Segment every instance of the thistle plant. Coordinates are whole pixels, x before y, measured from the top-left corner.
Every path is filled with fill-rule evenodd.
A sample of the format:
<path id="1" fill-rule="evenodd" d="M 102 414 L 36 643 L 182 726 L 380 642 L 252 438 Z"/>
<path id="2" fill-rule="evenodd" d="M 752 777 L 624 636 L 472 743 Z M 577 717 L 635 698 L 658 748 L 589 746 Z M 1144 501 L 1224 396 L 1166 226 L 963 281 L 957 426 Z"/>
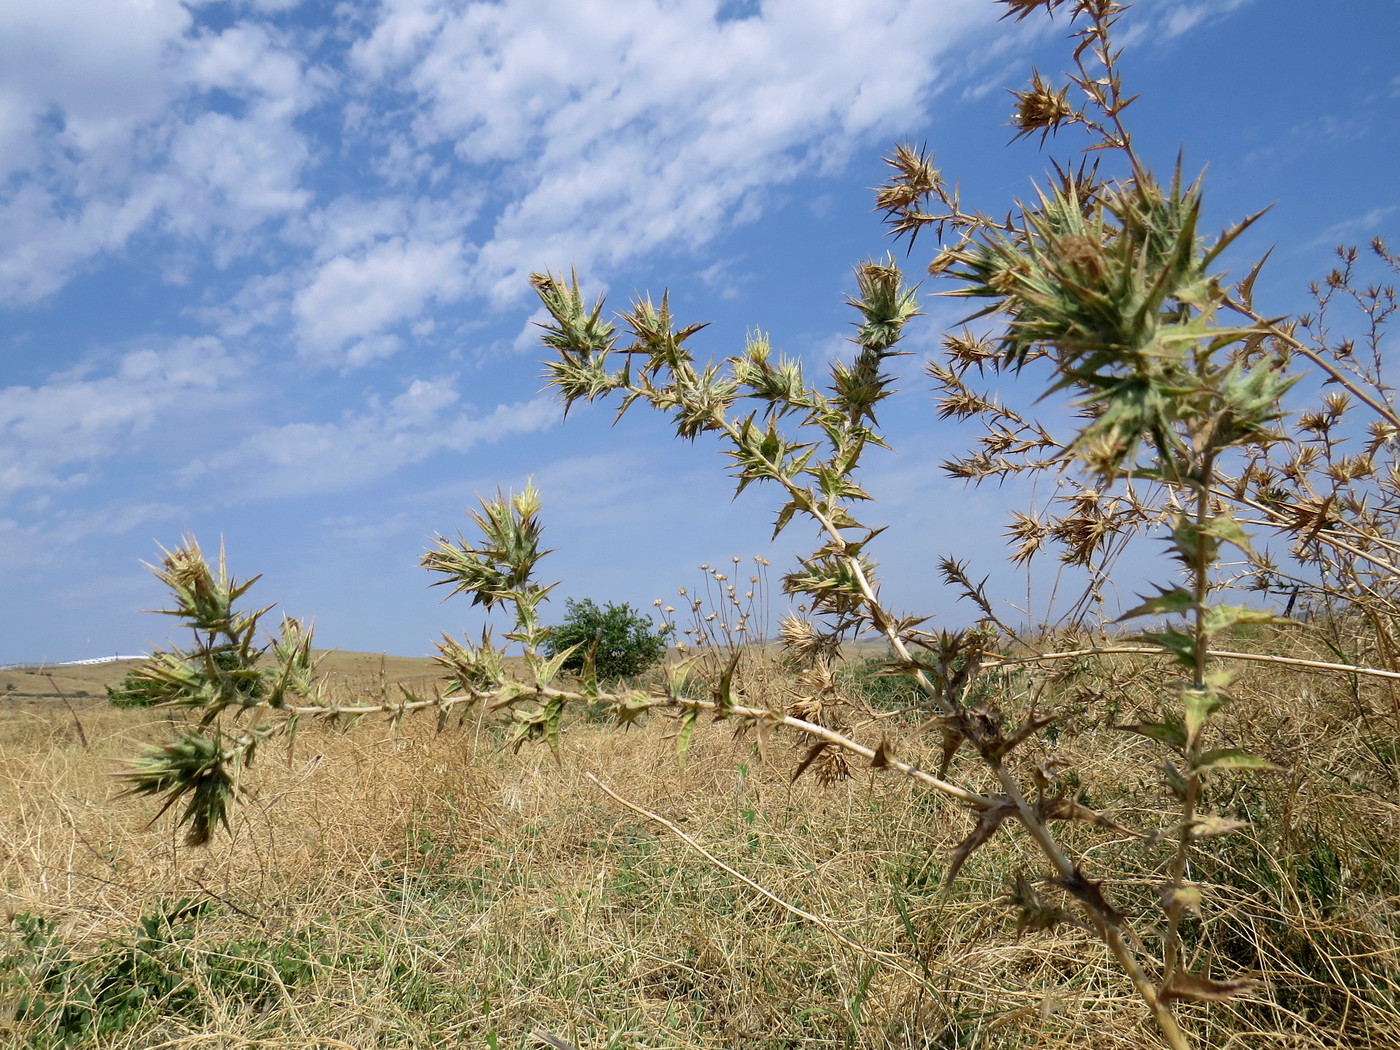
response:
<path id="1" fill-rule="evenodd" d="M 1356 248 L 1338 247 L 1336 267 L 1312 287 L 1314 311 L 1287 323 L 1258 319 L 1248 287 L 1237 290 L 1229 306 L 1267 328 L 1279 352 L 1316 367 L 1324 382 L 1299 413 L 1290 439 L 1261 445 L 1224 487 L 1251 524 L 1280 536 L 1288 543 L 1288 562 L 1257 558 L 1252 582 L 1263 591 L 1282 592 L 1323 630 L 1326 642 L 1339 659 L 1400 671 L 1400 588 L 1400 548 L 1394 525 L 1400 518 L 1400 421 L 1386 364 L 1385 338 L 1397 305 L 1393 280 L 1400 271 L 1400 260 L 1377 238 L 1365 257 Z M 1400 722 L 1400 700 L 1391 691 L 1392 716 Z"/>
<path id="2" fill-rule="evenodd" d="M 1222 999 L 1250 988 L 1248 980 L 1194 972 L 1184 963 L 1182 924 L 1201 910 L 1201 890 L 1189 880 L 1193 849 L 1232 826 L 1206 809 L 1208 781 L 1222 770 L 1269 769 L 1269 762 L 1214 739 L 1211 721 L 1227 701 L 1230 675 L 1211 661 L 1212 640 L 1240 623 L 1278 622 L 1277 616 L 1215 600 L 1215 573 L 1225 545 L 1253 553 L 1241 523 L 1215 494 L 1230 455 L 1279 439 L 1273 428 L 1290 385 L 1287 358 L 1260 352 L 1270 333 L 1257 323 L 1225 324 L 1219 315 L 1232 305 L 1215 265 L 1253 217 L 1206 242 L 1200 232 L 1202 186 L 1176 177 L 1164 187 L 1138 161 L 1121 115 L 1131 101 L 1122 94 L 1110 32 L 1123 7 L 1106 1 L 1072 4 L 1073 17 L 1082 21 L 1071 84 L 1055 90 L 1038 74 L 1018 99 L 1015 120 L 1020 136 L 1079 124 L 1097 139 L 1094 149 L 1121 153 L 1128 169 L 1114 182 L 1101 178 L 1097 164 L 1071 173 L 1057 167 L 1055 183 L 1000 223 L 967 212 L 924 152 L 902 146 L 889 161 L 897 174 L 876 197 L 896 233 L 913 238 L 929 227 L 945 244 L 929 270 L 960 283 L 954 295 L 989 304 L 968 320 L 994 314 L 1005 326 L 994 351 L 965 338 L 955 344 L 969 364 L 994 358 L 1010 374 L 1042 361 L 1052 370 L 1047 392 L 1071 391 L 1084 423 L 1069 441 L 1056 441 L 1040 426 L 1002 413 L 1004 446 L 1083 473 L 1090 509 L 1101 510 L 1103 493 L 1127 482 L 1152 486 L 1163 501 L 1152 513 L 1132 510 L 1141 521 L 1164 520 L 1185 584 L 1164 587 L 1122 617 L 1167 617 L 1171 624 L 1141 637 L 1177 664 L 1182 680 L 1160 720 L 1127 727 L 1170 748 L 1168 788 L 1180 798 L 1179 820 L 1160 835 L 1173 844 L 1161 889 L 1166 925 L 1161 956 L 1150 975 L 1131 924 L 1054 836 L 1050 822 L 1069 816 L 1111 825 L 1108 818 L 1025 789 L 1014 771 L 1011 753 L 1057 719 L 1033 712 L 1014 726 L 989 701 L 972 701 L 968 687 L 985 655 L 981 637 L 921 631 L 918 621 L 894 617 L 881 602 L 870 546 L 878 531 L 857 518 L 857 505 L 869 498 L 855 479 L 865 451 L 884 446 L 875 412 L 894 381 L 886 365 L 918 305 L 892 259 L 857 268 L 857 347 L 853 363 L 835 365 L 825 391 L 807 386 L 799 363 L 773 357 L 765 339 L 721 363 L 698 363 L 685 345 L 703 326 L 675 327 L 666 304 L 640 297 L 620 317 L 621 329 L 602 319 L 602 301 L 587 305 L 576 280 L 540 274 L 532 280 L 550 316 L 543 342 L 557 352 L 546 373 L 566 406 L 618 394 L 622 412 L 644 403 L 670 416 L 678 437 L 716 436 L 733 464 L 739 490 L 763 481 L 782 493 L 774 535 L 800 513 L 821 527 L 826 541 L 783 580 L 785 592 L 806 601 L 832 634 L 871 631 L 886 637 L 895 664 L 924 690 L 946 744 L 939 784 L 958 748 L 970 744 L 995 776 L 1000 793 L 974 802 L 976 828 L 954 853 L 949 876 L 1013 817 L 1027 831 L 1053 870 L 1048 882 L 1067 892 L 1131 978 L 1170 1044 L 1187 1045 L 1172 1009 L 1172 1001 Z M 1000 413 L 988 400 L 963 405 L 945 398 L 944 414 Z M 1039 892 L 1020 892 L 1023 926 L 1036 923 Z M 1019 18 L 1060 3 L 1021 3 L 1009 12 Z M 974 591 L 955 562 L 944 573 Z M 1085 96 L 1080 109 L 1067 102 L 1071 85 Z"/>
<path id="3" fill-rule="evenodd" d="M 161 565 L 152 570 L 173 595 L 174 607 L 159 612 L 181 619 L 193 631 L 193 642 L 185 648 L 155 653 L 127 677 L 127 685 L 154 705 L 198 710 L 198 722 L 180 728 L 170 742 L 148 746 L 123 775 L 131 793 L 165 799 L 156 817 L 182 800 L 186 803 L 177 823 L 186 827 L 188 844 L 205 845 L 219 825 L 229 826 L 229 810 L 238 793 L 241 775 L 268 739 L 295 727 L 294 715 L 268 720 L 268 712 L 286 712 L 317 697 L 311 651 L 312 631 L 295 618 L 283 617 L 277 637 L 259 642 L 258 630 L 270 607 L 244 613 L 235 605 L 258 580 L 238 581 L 228 574 L 223 548 L 214 570 L 191 536 L 173 551 L 165 551 Z"/>
<path id="4" fill-rule="evenodd" d="M 1400 552 L 1381 516 L 1365 516 L 1371 491 L 1394 498 L 1397 420 L 1381 371 L 1379 333 L 1393 309 L 1393 292 L 1356 289 L 1346 272 L 1325 287 L 1351 295 L 1372 322 L 1372 360 L 1359 362 L 1314 319 L 1287 324 L 1255 314 L 1251 297 L 1258 266 L 1232 287 L 1220 271 L 1223 255 L 1257 215 L 1208 238 L 1201 230 L 1203 183 L 1150 173 L 1134 149 L 1112 32 L 1125 7 L 1110 0 L 1001 0 L 1016 20 L 1067 8 L 1074 30 L 1073 73 L 1058 83 L 1037 73 L 1015 99 L 1015 134 L 1047 143 L 1069 128 L 1086 133 L 1093 162 L 1054 166 L 1042 187 L 997 220 L 966 206 L 924 149 L 896 147 L 875 203 L 911 247 L 925 231 L 939 242 L 929 272 L 975 311 L 929 366 L 942 416 L 982 422 L 976 451 L 945 466 L 967 480 L 1053 470 L 1070 481 L 1052 513 L 1012 518 L 1013 562 L 1057 544 L 1069 565 L 1085 567 L 1094 599 L 1129 535 L 1158 531 L 1176 574 L 1118 619 L 1157 621 L 1133 640 L 1173 672 L 1153 714 L 1121 727 L 1167 752 L 1150 774 L 1174 805 L 1160 827 L 1130 830 L 1111 814 L 1091 808 L 1035 753 L 1069 713 L 999 693 L 992 667 L 1049 665 L 1071 653 L 1002 651 L 1015 639 L 963 562 L 945 559 L 941 575 L 978 607 L 977 628 L 933 631 L 922 617 L 896 615 L 881 598 L 871 497 L 859 480 L 866 456 L 887 448 L 879 420 L 907 325 L 919 315 L 919 294 L 890 255 L 854 268 L 855 348 L 819 382 L 757 331 L 731 356 L 702 360 L 692 346 L 705 325 L 678 323 L 666 297 L 639 296 L 614 318 L 571 277 L 541 272 L 530 280 L 544 308 L 545 377 L 567 412 L 581 402 L 614 401 L 619 415 L 644 406 L 666 417 L 677 438 L 717 443 L 739 491 L 760 488 L 775 494 L 774 537 L 798 520 L 818 530 L 820 541 L 780 581 L 802 612 L 783 619 L 779 637 L 800 673 L 781 702 L 749 688 L 730 629 L 698 623 L 702 651 L 729 645 L 727 660 L 686 653 L 649 689 L 600 684 L 593 655 L 585 651 L 577 682 L 559 678 L 576 649 L 552 647 L 540 611 L 552 588 L 535 579 L 546 550 L 535 488 L 482 501 L 473 537 L 439 538 L 421 561 L 439 584 L 512 621 L 503 641 L 442 639 L 438 650 L 449 683 L 440 696 L 343 707 L 320 695 L 312 682 L 308 632 L 289 620 L 280 642 L 259 650 L 252 641 L 258 617 L 232 611 L 247 587 L 210 571 L 195 547 L 168 557 L 162 576 L 197 635 L 194 649 L 152 659 L 151 681 L 169 681 L 165 702 L 202 710 L 201 725 L 127 773 L 136 791 L 187 802 L 192 841 L 208 841 L 257 746 L 304 718 L 436 710 L 440 727 L 476 708 L 509 716 L 515 748 L 535 739 L 558 749 L 571 710 L 604 711 L 624 727 L 652 712 L 672 718 L 682 760 L 702 716 L 750 728 L 762 748 L 781 729 L 798 732 L 806 746 L 793 775 L 812 769 L 826 782 L 848 775 L 854 761 L 904 777 L 966 808 L 972 828 L 950 854 L 945 888 L 988 841 L 1018 832 L 1039 852 L 1041 870 L 1016 873 L 1008 899 L 1021 932 L 1074 921 L 1097 937 L 1131 983 L 1168 1046 L 1190 1047 L 1178 1004 L 1226 1000 L 1251 991 L 1249 976 L 1187 952 L 1193 925 L 1209 921 L 1210 891 L 1192 876 L 1202 851 L 1242 826 L 1222 811 L 1214 790 L 1223 778 L 1272 769 L 1265 757 L 1240 747 L 1222 729 L 1233 677 L 1218 654 L 1221 635 L 1245 624 L 1284 622 L 1276 613 L 1229 603 L 1225 558 L 1244 557 L 1256 576 L 1280 575 L 1245 530 L 1263 527 L 1292 534 L 1300 562 L 1318 565 L 1323 595 L 1360 587 L 1395 599 L 1383 572 Z M 841 641 L 856 635 L 883 639 L 891 652 L 886 671 L 906 678 L 923 697 L 917 713 L 942 746 L 936 774 L 846 716 L 835 675 Z M 1317 362 L 1345 394 L 1301 421 L 1304 434 L 1323 435 L 1358 402 L 1377 416 L 1360 457 L 1289 441 L 1278 428 L 1299 360 Z M 1149 854 L 1160 910 L 1128 915 L 1064 822 L 1129 834 Z M 1075 423 L 1065 435 L 972 385 L 985 370 L 1068 399 Z M 709 570 L 737 611 L 743 604 L 719 570 Z M 243 720 L 238 736 L 216 729 L 220 717 Z"/>

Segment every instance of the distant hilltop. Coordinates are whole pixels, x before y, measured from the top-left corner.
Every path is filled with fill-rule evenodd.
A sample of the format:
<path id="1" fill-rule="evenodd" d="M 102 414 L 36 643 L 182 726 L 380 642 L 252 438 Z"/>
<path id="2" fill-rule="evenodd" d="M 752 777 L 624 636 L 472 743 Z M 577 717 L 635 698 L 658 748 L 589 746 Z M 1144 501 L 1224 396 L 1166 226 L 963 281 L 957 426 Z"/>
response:
<path id="1" fill-rule="evenodd" d="M 11 670 L 28 668 L 51 667 L 67 667 L 100 664 L 128 660 L 146 660 L 146 654 L 118 655 L 77 660 L 51 662 L 47 661 L 35 661 L 5 664 L 0 664 L 0 670 Z"/>

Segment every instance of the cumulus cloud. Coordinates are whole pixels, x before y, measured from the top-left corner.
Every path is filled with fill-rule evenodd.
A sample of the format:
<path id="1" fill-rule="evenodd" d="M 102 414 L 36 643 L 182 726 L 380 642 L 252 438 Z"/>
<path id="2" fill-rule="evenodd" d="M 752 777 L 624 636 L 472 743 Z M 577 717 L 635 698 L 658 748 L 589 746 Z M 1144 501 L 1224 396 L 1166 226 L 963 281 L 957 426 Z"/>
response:
<path id="1" fill-rule="evenodd" d="M 262 16 L 296 4 L 273 0 L 231 6 L 235 19 L 216 31 L 202 26 L 175 0 L 117 0 L 89 11 L 76 0 L 17 0 L 0 15 L 0 61 L 22 72 L 44 55 L 33 76 L 4 76 L 0 92 L 0 141 L 16 178 L 0 186 L 0 222 L 9 249 L 0 255 L 0 300 L 34 302 L 52 294 L 102 255 L 121 253 L 142 233 L 164 233 L 167 279 L 183 279 L 191 265 L 261 259 L 262 271 L 246 278 L 266 292 L 276 269 L 297 271 L 299 292 L 284 291 L 278 310 L 292 313 L 297 347 L 308 360 L 354 368 L 395 352 L 395 326 L 473 293 L 502 305 L 528 295 L 523 277 L 532 269 L 573 264 L 599 275 L 650 250 L 689 250 L 760 212 L 770 188 L 801 173 L 838 169 L 855 149 L 909 125 L 965 39 L 996 16 L 984 0 L 912 5 L 899 0 L 817 5 L 801 0 L 716 5 L 710 0 L 547 0 L 538 5 L 388 0 L 328 35 L 315 23 Z"/>
<path id="2" fill-rule="evenodd" d="M 857 145 L 908 124 L 938 76 L 940 60 L 996 12 L 979 0 L 952 0 L 935 6 L 880 0 L 855 5 L 776 0 L 743 17 L 717 18 L 712 1 L 585 0 L 531 6 L 472 3 L 453 9 L 420 0 L 388 0 L 372 33 L 355 47 L 351 57 L 366 77 L 386 79 L 419 100 L 415 131 L 420 149 L 450 144 L 462 163 L 507 165 L 511 192 L 479 257 L 478 288 L 498 301 L 520 297 L 528 269 L 571 263 L 593 270 L 666 244 L 681 248 L 702 244 L 753 206 L 765 188 L 804 172 L 839 167 Z"/>
<path id="3" fill-rule="evenodd" d="M 159 113 L 174 88 L 174 50 L 192 21 L 189 12 L 178 0 L 114 0 L 96 5 L 85 0 L 9 0 L 0 7 L 0 67 L 7 71 L 0 85 L 0 178 L 39 160 L 42 146 L 34 133 L 38 123 L 47 122 L 62 144 L 89 153 L 126 141 L 135 126 Z"/>
<path id="4" fill-rule="evenodd" d="M 214 258 L 219 266 L 252 249 L 245 233 L 265 221 L 303 210 L 311 199 L 300 183 L 311 153 L 295 119 L 320 99 L 334 79 L 264 27 L 237 25 L 220 33 L 196 32 L 187 8 L 174 0 L 120 0 L 96 5 L 69 0 L 19 0 L 0 6 L 0 214 L 6 251 L 0 257 L 0 301 L 34 302 L 52 294 L 97 257 L 123 250 L 139 232 L 160 229 L 189 241 L 212 235 Z"/>
<path id="5" fill-rule="evenodd" d="M 515 404 L 502 404 L 483 414 L 464 404 L 452 379 L 413 379 L 399 395 L 384 403 L 373 397 L 362 413 L 347 413 L 336 422 L 298 422 L 265 429 L 245 439 L 234 451 L 188 465 L 181 476 L 190 483 L 211 473 L 245 478 L 238 491 L 261 496 L 294 495 L 350 490 L 382 478 L 445 450 L 464 454 L 479 445 L 543 429 L 558 422 L 558 408 L 546 396 Z"/>
<path id="6" fill-rule="evenodd" d="M 393 238 L 354 256 L 339 255 L 324 263 L 309 284 L 297 294 L 294 308 L 301 351 L 311 359 L 353 367 L 393 353 L 399 342 L 385 336 L 385 329 L 418 314 L 429 300 L 448 301 L 460 295 L 464 287 L 463 247 L 459 241 L 436 244 Z"/>
<path id="7" fill-rule="evenodd" d="M 125 354 L 109 375 L 70 374 L 56 377 L 39 386 L 0 387 L 0 501 L 8 501 L 21 491 L 50 491 L 87 484 L 102 461 L 117 456 L 158 423 L 162 414 L 215 395 L 223 383 L 241 374 L 243 366 L 229 355 L 216 339 L 206 338 L 183 341 L 165 350 L 145 349 Z"/>

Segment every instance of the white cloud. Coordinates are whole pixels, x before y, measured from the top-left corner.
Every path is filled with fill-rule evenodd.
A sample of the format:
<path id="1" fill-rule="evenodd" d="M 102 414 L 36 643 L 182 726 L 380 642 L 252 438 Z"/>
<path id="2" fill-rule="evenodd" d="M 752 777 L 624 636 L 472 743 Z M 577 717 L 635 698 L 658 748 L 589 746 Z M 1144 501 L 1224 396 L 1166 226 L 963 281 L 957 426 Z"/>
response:
<path id="1" fill-rule="evenodd" d="M 63 144 L 87 153 L 124 142 L 135 126 L 159 113 L 172 91 L 172 52 L 192 20 L 179 0 L 110 0 L 95 4 L 87 0 L 9 0 L 0 7 L 0 69 L 5 69 L 0 98 L 0 177 L 37 159 L 32 125 L 43 119 L 61 123 Z"/>
<path id="2" fill-rule="evenodd" d="M 464 454 L 476 446 L 543 429 L 558 422 L 559 410 L 547 396 L 514 404 L 502 404 L 483 416 L 462 405 L 454 380 L 431 380 L 413 379 L 401 394 L 386 403 L 372 397 L 364 413 L 347 413 L 337 422 L 300 422 L 267 429 L 248 437 L 236 450 L 208 459 L 192 462 L 181 474 L 188 483 L 213 473 L 246 477 L 237 491 L 263 496 L 295 495 L 348 490 L 370 483 L 445 450 Z"/>
<path id="3" fill-rule="evenodd" d="M 201 90 L 220 89 L 283 112 L 301 112 L 310 107 L 331 82 L 329 74 L 319 70 L 308 76 L 304 70 L 302 59 L 291 51 L 265 27 L 242 22 L 218 34 L 204 34 L 191 45 L 186 59 L 188 83 Z"/>
<path id="4" fill-rule="evenodd" d="M 1157 43 L 1177 37 L 1224 17 L 1245 6 L 1254 0 L 1167 0 L 1159 5 L 1143 5 L 1134 11 L 1134 18 L 1131 24 L 1117 34 L 1119 46 L 1128 48 Z"/>
<path id="5" fill-rule="evenodd" d="M 206 113 L 178 130 L 171 149 L 172 201 L 167 205 L 169 229 L 184 235 L 198 234 L 213 226 L 244 230 L 267 218 L 297 210 L 308 203 L 311 195 L 299 186 L 299 174 L 309 154 L 305 141 L 284 122 L 234 118 L 218 113 Z"/>
<path id="6" fill-rule="evenodd" d="M 251 278 L 232 296 L 213 304 L 196 307 L 190 311 L 196 318 L 214 327 L 221 337 L 229 340 L 242 339 L 256 328 L 285 324 L 295 280 L 291 272 L 284 270 Z"/>
<path id="7" fill-rule="evenodd" d="M 0 256 L 0 300 L 35 301 L 52 294 L 94 258 L 123 249 L 134 235 L 163 221 L 165 230 L 191 243 L 211 235 L 214 262 L 220 266 L 252 249 L 247 233 L 262 223 L 306 209 L 311 199 L 300 183 L 311 153 L 294 120 L 323 97 L 334 80 L 265 28 L 239 24 L 219 34 L 192 34 L 189 12 L 174 0 L 115 0 L 97 5 L 74 0 L 18 1 L 0 6 L 0 221 L 5 250 Z M 184 268 L 167 266 L 168 276 L 179 276 Z M 219 93 L 218 105 L 208 105 L 210 92 Z"/>
<path id="8" fill-rule="evenodd" d="M 79 0 L 12 0 L 0 6 L 0 230 L 0 299 L 34 300 L 52 293 L 90 256 L 119 246 L 154 214 L 160 202 L 151 185 L 135 182 L 135 173 L 153 147 L 140 133 L 166 109 L 178 88 L 178 50 L 191 18 L 178 0 L 116 0 L 98 5 Z"/>
<path id="9" fill-rule="evenodd" d="M 1400 205 L 1388 205 L 1370 209 L 1363 213 L 1334 224 L 1301 247 L 1308 248 L 1326 247 L 1331 248 L 1344 244 L 1352 244 L 1368 241 L 1378 235 L 1385 221 L 1400 210 Z"/>
<path id="10" fill-rule="evenodd" d="M 1174 37 L 1190 31 L 1208 19 L 1219 17 L 1243 6 L 1251 0 L 1212 0 L 1208 3 L 1183 4 L 1166 14 L 1162 30 L 1167 37 Z"/>
<path id="11" fill-rule="evenodd" d="M 419 536 L 423 530 L 423 522 L 415 515 L 405 511 L 383 518 L 366 518 L 355 515 L 343 515 L 323 520 L 321 524 L 326 532 L 326 539 L 342 549 L 350 547 L 364 549 L 378 548 L 387 541 L 408 534 Z"/>
<path id="12" fill-rule="evenodd" d="M 163 414 L 178 408 L 187 410 L 200 399 L 216 393 L 222 383 L 240 374 L 243 367 L 227 354 L 217 339 L 185 340 L 166 350 L 141 350 L 126 354 L 109 376 L 92 377 L 79 373 L 53 377 L 44 385 L 0 387 L 0 500 L 7 500 L 23 490 L 52 490 L 84 485 L 93 479 L 89 472 L 99 462 L 122 454 L 134 445 L 139 435 L 157 426 Z"/>
<path id="13" fill-rule="evenodd" d="M 684 251 L 757 214 L 770 187 L 803 173 L 839 169 L 854 150 L 910 124 L 940 79 L 940 63 L 964 62 L 957 45 L 996 16 L 985 0 L 948 0 L 936 6 L 879 0 L 853 5 L 780 0 L 717 12 L 712 0 L 550 0 L 535 5 L 391 0 L 341 24 L 339 35 L 257 15 L 284 6 L 281 2 L 242 4 L 244 18 L 216 32 L 196 27 L 174 0 L 129 0 L 142 14 L 128 18 L 121 0 L 84 19 L 78 0 L 22 1 L 12 51 L 49 54 L 61 76 L 0 77 L 0 139 L 9 134 L 19 178 L 0 190 L 0 301 L 44 299 L 103 254 L 121 253 L 143 230 L 170 234 L 153 253 L 168 282 L 182 281 L 203 261 L 223 268 L 276 246 L 251 282 L 268 292 L 280 266 L 311 273 L 300 293 L 261 312 L 269 319 L 290 308 L 298 347 L 311 360 L 352 368 L 395 352 L 395 326 L 419 320 L 426 308 L 474 293 L 504 304 L 528 295 L 523 276 L 533 269 L 574 265 L 597 274 L 651 250 Z M 353 188 L 320 207 L 314 191 L 332 169 Z M 341 139 L 309 136 L 341 117 Z M 469 230 L 489 202 L 492 229 Z M 227 331 L 247 331 L 258 321 L 230 318 Z M 341 45 L 349 46 L 349 66 L 335 69 Z M 53 111 L 69 125 L 39 120 Z"/>
<path id="14" fill-rule="evenodd" d="M 571 263 L 593 270 L 662 246 L 680 249 L 701 244 L 753 206 L 764 189 L 798 174 L 840 167 L 856 146 L 909 124 L 939 74 L 939 64 L 974 29 L 995 19 L 995 9 L 977 0 L 917 6 L 891 0 L 817 6 L 806 0 L 773 0 L 752 17 L 718 21 L 710 0 L 576 0 L 530 5 L 469 3 L 452 11 L 418 0 L 389 0 L 373 33 L 355 48 L 352 58 L 369 77 L 391 78 L 421 103 L 415 130 L 421 150 L 448 143 L 467 164 L 506 164 L 512 192 L 479 261 L 479 288 L 501 302 L 521 297 L 528 270 Z"/>
<path id="15" fill-rule="evenodd" d="M 296 296 L 294 308 L 301 351 L 311 359 L 353 367 L 395 351 L 398 342 L 383 339 L 385 329 L 417 315 L 429 300 L 450 301 L 461 295 L 466 282 L 460 242 L 428 243 L 392 238 L 354 257 L 341 254 L 325 263 L 306 287 Z"/>
<path id="16" fill-rule="evenodd" d="M 0 194 L 0 271 L 0 302 L 10 298 L 24 303 L 40 299 L 59 289 L 87 259 L 101 252 L 117 249 L 155 214 L 160 204 L 160 194 L 150 186 L 135 187 L 127 195 L 95 198 L 72 209 L 55 193 L 32 183 L 20 186 L 7 200 Z"/>

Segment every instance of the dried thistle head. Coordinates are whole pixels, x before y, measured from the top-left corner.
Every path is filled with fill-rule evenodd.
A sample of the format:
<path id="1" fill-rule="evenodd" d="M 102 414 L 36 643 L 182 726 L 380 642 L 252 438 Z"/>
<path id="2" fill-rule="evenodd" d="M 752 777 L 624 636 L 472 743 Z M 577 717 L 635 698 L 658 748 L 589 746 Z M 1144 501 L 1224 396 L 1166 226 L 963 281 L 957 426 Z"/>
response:
<path id="1" fill-rule="evenodd" d="M 883 159 L 894 172 L 876 191 L 876 210 L 884 212 L 886 223 L 896 237 L 911 235 L 911 245 L 924 225 L 940 222 L 938 217 L 925 213 L 924 206 L 929 199 L 935 197 L 946 199 L 946 192 L 939 170 L 934 166 L 932 154 L 924 147 L 915 147 L 908 142 L 897 145 L 893 154 Z"/>
<path id="2" fill-rule="evenodd" d="M 1040 132 L 1042 144 L 1049 134 L 1058 130 L 1061 125 L 1074 119 L 1079 115 L 1066 99 L 1070 87 L 1066 86 L 1057 92 L 1043 79 L 1038 71 L 1033 71 L 1032 83 L 1027 91 L 1011 91 L 1017 102 L 1011 123 L 1018 129 L 1013 141 Z"/>
<path id="3" fill-rule="evenodd" d="M 1012 513 L 1012 523 L 1004 530 L 1015 547 L 1009 558 L 1013 564 L 1020 564 L 1030 561 L 1039 551 L 1048 534 L 1046 528 L 1034 515 L 1017 512 Z"/>
<path id="4" fill-rule="evenodd" d="M 894 153 L 882 159 L 895 173 L 876 191 L 876 208 L 893 217 L 915 208 L 924 200 L 942 187 L 941 172 L 934 166 L 933 155 L 924 147 L 915 147 L 910 143 L 901 143 L 896 145 Z"/>
<path id="5" fill-rule="evenodd" d="M 1088 217 L 1096 203 L 1108 187 L 1108 183 L 1099 178 L 1099 160 L 1097 156 L 1092 162 L 1083 162 L 1075 169 L 1063 167 L 1058 162 L 1052 162 L 1055 175 L 1055 184 L 1060 195 L 1080 202 L 1082 212 Z"/>
<path id="6" fill-rule="evenodd" d="M 996 362 L 997 354 L 995 348 L 986 340 L 973 335 L 966 327 L 959 332 L 946 334 L 942 341 L 945 353 L 949 361 L 961 372 L 975 366 L 980 372 L 988 361 Z"/>
<path id="7" fill-rule="evenodd" d="M 812 621 L 790 612 L 781 621 L 779 627 L 779 636 L 781 644 L 804 664 L 815 660 L 818 656 L 827 652 L 830 644 L 829 639 L 819 631 Z"/>
<path id="8" fill-rule="evenodd" d="M 1017 938 L 1029 931 L 1051 930 L 1063 922 L 1072 920 L 1070 914 L 1060 907 L 1047 900 L 1030 881 L 1018 872 L 1006 900 L 1017 912 Z"/>
<path id="9" fill-rule="evenodd" d="M 1046 13 L 1052 15 L 1055 10 L 1064 4 L 1067 0 L 997 0 L 1009 9 L 1002 14 L 1003 19 L 1012 18 L 1019 23 L 1039 9 L 1044 9 Z"/>
<path id="10" fill-rule="evenodd" d="M 826 706 L 821 696 L 806 695 L 794 697 L 787 707 L 787 713 L 790 717 L 818 725 L 824 724 L 822 720 L 822 714 Z"/>
<path id="11" fill-rule="evenodd" d="M 850 764 L 844 751 L 830 747 L 823 750 L 816 761 L 814 773 L 819 784 L 824 787 L 829 787 L 852 777 Z"/>

